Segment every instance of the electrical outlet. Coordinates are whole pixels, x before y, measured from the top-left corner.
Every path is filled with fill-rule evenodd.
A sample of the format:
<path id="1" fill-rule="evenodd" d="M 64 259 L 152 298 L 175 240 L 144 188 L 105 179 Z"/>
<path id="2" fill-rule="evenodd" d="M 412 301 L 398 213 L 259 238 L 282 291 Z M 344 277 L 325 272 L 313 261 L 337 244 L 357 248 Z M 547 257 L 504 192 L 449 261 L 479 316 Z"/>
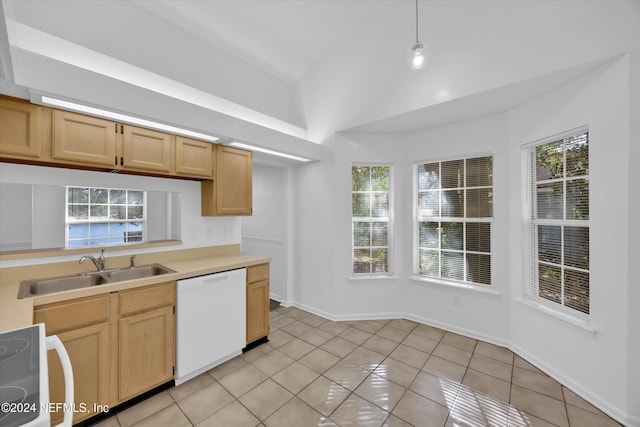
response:
<path id="1" fill-rule="evenodd" d="M 232 237 L 233 231 L 232 227 L 228 226 L 227 226 L 225 227 L 224 228 L 224 236 L 225 238 L 229 238 Z"/>
<path id="2" fill-rule="evenodd" d="M 213 237 L 213 229 L 214 228 L 211 227 L 207 228 L 206 233 L 208 239 L 212 239 Z"/>

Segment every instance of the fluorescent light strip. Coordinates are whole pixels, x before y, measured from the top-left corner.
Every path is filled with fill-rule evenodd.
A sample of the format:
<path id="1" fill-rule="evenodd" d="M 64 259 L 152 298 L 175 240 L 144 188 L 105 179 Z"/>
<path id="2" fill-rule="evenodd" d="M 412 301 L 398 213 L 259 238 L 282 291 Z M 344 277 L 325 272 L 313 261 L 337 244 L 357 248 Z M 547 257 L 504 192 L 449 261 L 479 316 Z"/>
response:
<path id="1" fill-rule="evenodd" d="M 305 158 L 292 155 L 271 150 L 242 143 L 234 141 L 228 145 L 232 146 L 260 152 L 273 155 L 295 160 L 303 162 L 308 162 L 312 160 Z"/>
<path id="2" fill-rule="evenodd" d="M 219 138 L 209 135 L 160 123 L 134 117 L 84 105 L 45 96 L 41 96 L 41 100 L 43 104 L 55 106 L 80 112 L 124 122 L 138 125 L 154 129 L 196 138 L 212 142 L 219 140 Z"/>

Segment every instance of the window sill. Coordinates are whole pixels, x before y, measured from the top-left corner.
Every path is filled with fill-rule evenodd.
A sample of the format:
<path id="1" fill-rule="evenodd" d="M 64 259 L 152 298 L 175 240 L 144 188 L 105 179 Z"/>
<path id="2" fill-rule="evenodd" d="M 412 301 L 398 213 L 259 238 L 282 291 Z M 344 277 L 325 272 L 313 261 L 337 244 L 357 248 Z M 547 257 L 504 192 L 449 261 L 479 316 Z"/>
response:
<path id="1" fill-rule="evenodd" d="M 362 274 L 360 275 L 352 275 L 348 276 L 348 280 L 356 282 L 366 280 L 396 280 L 399 278 L 393 274 Z"/>
<path id="2" fill-rule="evenodd" d="M 449 281 L 416 275 L 415 274 L 409 277 L 410 280 L 416 281 L 421 283 L 432 284 L 453 289 L 467 291 L 473 293 L 478 293 L 499 296 L 502 294 L 494 286 L 474 285 L 456 282 Z"/>
<path id="3" fill-rule="evenodd" d="M 591 325 L 589 320 L 577 318 L 569 314 L 563 313 L 559 311 L 538 302 L 525 298 L 516 300 L 521 304 L 537 312 L 542 313 L 555 318 L 564 322 L 576 329 L 591 336 L 595 336 L 597 330 Z"/>

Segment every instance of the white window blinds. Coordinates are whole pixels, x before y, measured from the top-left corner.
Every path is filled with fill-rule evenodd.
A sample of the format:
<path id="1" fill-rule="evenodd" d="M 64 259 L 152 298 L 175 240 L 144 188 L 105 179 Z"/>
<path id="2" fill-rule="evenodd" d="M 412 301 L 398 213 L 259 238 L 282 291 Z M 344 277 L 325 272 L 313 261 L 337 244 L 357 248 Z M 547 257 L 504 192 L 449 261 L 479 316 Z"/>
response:
<path id="1" fill-rule="evenodd" d="M 427 163 L 417 165 L 417 215 L 418 245 L 417 274 L 424 276 L 483 285 L 492 285 L 491 264 L 492 252 L 491 245 L 493 206 L 493 156 L 488 156 Z"/>
<path id="2" fill-rule="evenodd" d="M 589 138 L 587 130 L 579 130 L 555 137 L 538 144 L 526 147 L 529 174 L 528 185 L 529 247 L 530 254 L 529 279 L 527 285 L 527 293 L 531 298 L 553 303 L 552 306 L 571 311 L 589 314 L 589 295 L 590 291 L 589 266 Z"/>

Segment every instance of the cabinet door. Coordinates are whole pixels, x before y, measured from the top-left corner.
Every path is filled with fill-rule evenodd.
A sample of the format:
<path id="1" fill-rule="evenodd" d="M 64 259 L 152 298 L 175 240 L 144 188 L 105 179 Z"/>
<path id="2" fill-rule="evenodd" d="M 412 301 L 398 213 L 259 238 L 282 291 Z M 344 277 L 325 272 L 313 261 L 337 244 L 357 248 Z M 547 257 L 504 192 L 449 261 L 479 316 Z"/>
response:
<path id="1" fill-rule="evenodd" d="M 173 140 L 171 135 L 156 131 L 127 125 L 122 125 L 123 141 L 123 147 L 122 154 L 119 165 L 127 169 L 132 169 L 167 173 L 171 172 L 171 145 Z"/>
<path id="2" fill-rule="evenodd" d="M 121 402 L 169 381 L 174 377 L 175 343 L 175 318 L 172 305 L 163 308 L 119 319 L 119 398 Z"/>
<path id="3" fill-rule="evenodd" d="M 109 337 L 109 323 L 102 323 L 58 334 L 67 351 L 72 365 L 74 382 L 74 397 L 76 412 L 73 417 L 73 422 L 76 423 L 99 413 L 111 406 L 109 399 L 110 392 L 109 379 L 110 342 Z M 61 364 L 56 352 L 48 351 L 50 394 L 50 401 L 64 403 L 64 379 Z M 62 421 L 64 414 L 61 410 L 51 414 L 52 424 L 57 425 Z"/>
<path id="4" fill-rule="evenodd" d="M 77 162 L 114 168 L 116 159 L 116 123 L 106 120 L 58 110 L 53 110 L 53 124 L 52 157 L 53 161 L 59 160 L 68 163 Z"/>
<path id="5" fill-rule="evenodd" d="M 191 139 L 179 136 L 176 136 L 176 150 L 175 163 L 176 173 L 180 175 L 200 177 L 209 179 L 213 177 L 213 144 L 206 142 Z"/>
<path id="6" fill-rule="evenodd" d="M 0 98 L 0 153 L 8 155 L 11 157 L 26 158 L 36 160 L 40 158 L 42 154 L 41 129 L 40 125 L 41 119 L 41 107 L 16 100 L 12 100 L 5 98 Z"/>
<path id="7" fill-rule="evenodd" d="M 269 335 L 269 281 L 263 281 L 247 285 L 247 303 L 246 307 L 247 313 L 247 330 L 246 338 L 247 344 Z"/>
<path id="8" fill-rule="evenodd" d="M 239 216 L 252 214 L 252 152 L 225 146 L 216 145 L 214 151 L 214 180 L 201 181 L 201 212 L 203 216 Z"/>

